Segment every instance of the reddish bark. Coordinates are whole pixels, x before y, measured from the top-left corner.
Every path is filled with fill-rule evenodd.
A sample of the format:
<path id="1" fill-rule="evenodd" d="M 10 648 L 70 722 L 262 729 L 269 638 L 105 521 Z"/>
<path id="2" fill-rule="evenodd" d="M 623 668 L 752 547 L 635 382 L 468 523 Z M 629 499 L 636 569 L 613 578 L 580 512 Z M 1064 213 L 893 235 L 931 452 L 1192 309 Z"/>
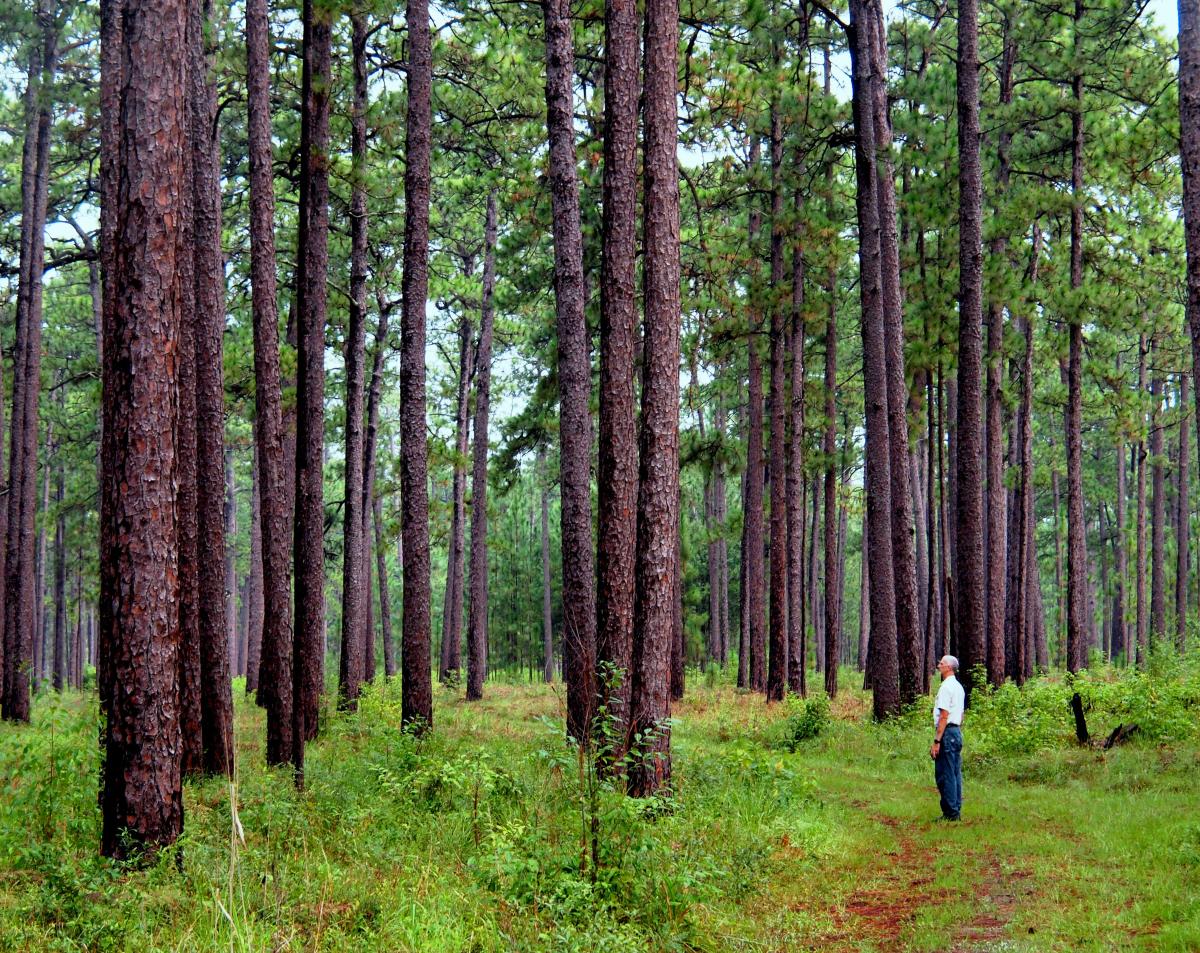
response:
<path id="1" fill-rule="evenodd" d="M 1190 517 L 1189 501 L 1190 459 L 1188 420 L 1189 414 L 1185 413 L 1179 421 L 1179 455 L 1176 509 L 1177 538 L 1175 595 L 1176 599 L 1176 646 L 1181 655 L 1185 651 L 1186 645 L 1189 563 Z M 1179 406 L 1186 410 L 1188 403 L 1188 379 L 1185 372 L 1180 377 Z"/>
<path id="2" fill-rule="evenodd" d="M 876 188 L 876 145 L 873 113 L 872 72 L 876 61 L 872 49 L 872 19 L 878 14 L 869 1 L 853 0 L 851 7 L 852 104 L 855 133 L 856 200 L 859 226 L 860 285 L 866 413 L 866 479 L 872 491 L 867 495 L 867 514 L 870 536 L 870 612 L 872 623 L 868 672 L 874 692 L 873 709 L 876 718 L 886 718 L 899 712 L 900 704 L 896 630 L 896 607 L 892 541 L 892 515 L 886 350 L 882 294 L 879 211 Z M 836 659 L 826 659 L 826 664 L 836 667 Z"/>
<path id="3" fill-rule="evenodd" d="M 30 678 L 36 620 L 40 611 L 35 589 L 35 539 L 38 431 L 42 326 L 43 271 L 48 195 L 53 84 L 57 57 L 58 23 L 49 0 L 38 0 L 38 17 L 43 29 L 40 53 L 31 56 L 29 84 L 37 91 L 26 98 L 26 143 L 23 152 L 22 183 L 22 250 L 24 254 L 18 285 L 16 344 L 14 362 L 6 552 L 4 570 L 3 691 L 0 695 L 0 712 L 6 720 L 30 721 Z"/>
<path id="4" fill-rule="evenodd" d="M 229 668 L 228 629 L 225 613 L 215 608 L 225 606 L 225 545 L 224 522 L 225 475 L 224 402 L 222 343 L 225 326 L 225 275 L 221 244 L 221 196 L 216 83 L 211 74 L 215 49 L 205 42 L 211 3 L 207 0 L 189 7 L 189 69 L 192 160 L 192 178 L 195 382 L 196 390 L 196 457 L 197 493 L 199 634 L 201 662 L 201 708 L 203 739 L 203 768 L 206 773 L 232 775 L 234 767 L 231 682 Z"/>
<path id="5" fill-rule="evenodd" d="M 490 403 L 491 355 L 494 320 L 494 298 L 496 265 L 497 219 L 496 193 L 494 188 L 488 195 L 486 208 L 481 323 L 477 354 L 472 485 L 470 583 L 470 604 L 468 632 L 468 673 L 467 698 L 480 699 L 487 668 L 488 607 L 487 476 L 488 435 Z"/>
<path id="6" fill-rule="evenodd" d="M 777 103 L 772 103 L 770 153 L 772 177 L 770 263 L 771 312 L 770 319 L 770 434 L 769 463 L 771 475 L 769 540 L 770 562 L 770 598 L 768 674 L 765 688 L 768 701 L 782 700 L 788 683 L 788 564 L 786 446 L 786 408 L 785 359 L 787 344 L 785 313 L 778 296 L 778 290 L 783 281 L 783 242 L 784 238 L 782 176 L 783 131 Z"/>
<path id="7" fill-rule="evenodd" d="M 257 699 L 267 710 L 267 764 L 286 764 L 292 761 L 293 688 L 292 683 L 293 639 L 290 593 L 289 538 L 292 527 L 292 497 L 283 422 L 276 286 L 270 103 L 270 39 L 266 0 L 246 0 L 248 147 L 250 171 L 250 243 L 256 410 L 255 427 L 260 503 L 258 529 L 261 540 L 263 622 L 260 666 L 257 675 Z"/>
<path id="8" fill-rule="evenodd" d="M 251 544 L 249 578 L 247 584 L 246 654 L 245 659 L 246 691 L 249 696 L 252 692 L 256 700 L 262 703 L 258 696 L 259 679 L 262 656 L 262 642 L 264 623 L 264 596 L 261 486 L 259 453 L 256 441 L 254 445 L 251 527 Z"/>
<path id="9" fill-rule="evenodd" d="M 758 268 L 757 261 L 752 258 L 750 265 L 750 288 L 748 352 L 748 382 L 746 483 L 743 519 L 746 568 L 747 636 L 746 646 L 748 670 L 747 687 L 758 692 L 765 688 L 765 572 L 763 526 L 764 480 L 762 367 L 758 338 L 762 317 L 759 309 Z M 749 215 L 750 246 L 755 245 L 761 224 L 761 215 L 753 198 Z M 752 176 L 758 164 L 759 143 L 755 138 L 750 145 L 749 168 Z"/>
<path id="10" fill-rule="evenodd" d="M 644 171 L 645 310 L 634 622 L 634 652 L 630 718 L 631 739 L 640 738 L 629 779 L 630 794 L 643 797 L 671 787 L 669 666 L 675 610 L 673 581 L 679 536 L 679 402 L 680 320 L 679 201 L 677 161 L 677 52 L 679 33 L 677 0 L 647 0 L 644 66 Z"/>
<path id="11" fill-rule="evenodd" d="M 366 669 L 367 643 L 372 637 L 367 624 L 370 595 L 368 575 L 364 485 L 364 437 L 363 432 L 367 251 L 368 236 L 366 183 L 367 141 L 366 114 L 367 107 L 366 20 L 361 13 L 351 14 L 352 40 L 353 99 L 351 109 L 351 146 L 352 160 L 350 216 L 351 246 L 348 323 L 345 345 L 346 386 L 345 413 L 345 497 L 343 509 L 343 558 L 341 640 L 339 667 L 339 706 L 354 711 Z"/>
<path id="12" fill-rule="evenodd" d="M 402 719 L 405 726 L 419 733 L 432 727 L 431 640 L 429 522 L 427 471 L 425 357 L 430 188 L 432 56 L 428 0 L 407 0 L 406 19 L 409 35 L 405 186 L 406 207 L 403 257 L 400 390 L 401 482 L 403 566 L 402 669 Z"/>
<path id="13" fill-rule="evenodd" d="M 891 512 L 899 683 L 902 705 L 913 701 L 920 692 L 921 631 L 918 601 L 912 499 L 909 478 L 910 455 L 907 417 L 908 391 L 905 376 L 904 337 L 892 148 L 892 133 L 887 94 L 887 44 L 881 4 L 866 4 L 873 62 L 871 73 L 872 105 L 876 156 L 874 167 L 878 209 L 882 303 L 886 360 L 887 402 L 891 489 Z M 827 653 L 827 665 L 836 676 L 837 654 Z"/>
<path id="14" fill-rule="evenodd" d="M 328 176 L 332 9 L 316 0 L 304 0 L 300 209 L 296 282 L 297 349 L 296 436 L 293 556 L 295 622 L 292 667 L 293 719 L 292 760 L 298 785 L 303 785 L 304 743 L 317 734 L 319 703 L 323 682 L 325 612 L 323 476 L 324 428 L 324 334 L 327 304 L 328 220 L 329 181 Z"/>
<path id="15" fill-rule="evenodd" d="M 102 154 L 106 160 L 102 181 L 102 209 L 105 259 L 102 476 L 101 485 L 101 709 L 104 716 L 102 786 L 102 854 L 118 858 L 174 842 L 183 829 L 179 707 L 178 539 L 176 529 L 174 418 L 177 412 L 176 380 L 181 299 L 187 294 L 180 262 L 188 256 L 185 231 L 178 226 L 187 214 L 187 6 L 177 0 L 108 0 L 102 6 Z"/>
<path id="16" fill-rule="evenodd" d="M 462 621 L 465 582 L 466 462 L 470 437 L 469 396 L 473 367 L 474 350 L 471 346 L 471 321 L 465 312 L 460 318 L 459 331 L 459 375 L 457 392 L 455 456 L 453 466 L 452 509 L 447 577 L 444 605 L 441 652 L 440 679 L 444 682 L 451 671 L 457 671 L 461 664 L 462 642 Z M 467 276 L 473 275 L 473 262 L 465 268 Z"/>
<path id="17" fill-rule="evenodd" d="M 546 0 L 543 7 L 546 38 L 546 97 L 555 266 L 554 273 L 558 343 L 558 370 L 560 405 L 561 529 L 563 589 L 564 678 L 567 686 L 567 735 L 586 745 L 596 701 L 595 669 L 596 651 L 596 625 L 590 485 L 591 421 L 589 409 L 591 373 L 584 305 L 584 276 L 573 116 L 574 57 L 569 4 L 564 0 Z"/>
<path id="18" fill-rule="evenodd" d="M 1087 665 L 1091 626 L 1088 610 L 1088 577 L 1082 470 L 1082 313 L 1075 309 L 1069 316 L 1069 332 L 1066 423 L 1068 496 L 1067 587 L 1067 669 L 1073 673 Z M 1074 291 L 1082 286 L 1083 149 L 1084 145 L 1083 84 L 1081 66 L 1077 64 L 1072 83 L 1072 155 L 1070 247 L 1070 286 Z M 1080 64 L 1081 24 L 1083 17 L 1083 0 L 1075 0 L 1073 41 L 1075 63 Z"/>
<path id="19" fill-rule="evenodd" d="M 956 644 L 963 684 L 969 698 L 973 683 L 973 666 L 985 664 L 984 571 L 983 540 L 981 385 L 982 363 L 982 183 L 980 159 L 978 14 L 977 0 L 959 0 L 957 79 L 960 204 L 959 361 L 957 384 L 956 446 L 954 456 L 956 511 L 954 544 L 955 614 Z"/>
<path id="20" fill-rule="evenodd" d="M 637 0 L 606 0 L 605 11 L 603 212 L 600 296 L 600 358 L 596 636 L 598 661 L 618 670 L 601 687 L 605 709 L 622 736 L 627 725 L 632 660 L 638 457 L 634 383 L 637 330 L 636 281 L 638 76 L 639 33 Z"/>
<path id="21" fill-rule="evenodd" d="M 787 476 L 788 540 L 788 686 L 790 691 L 803 696 L 807 694 L 807 646 L 805 626 L 805 593 L 803 581 L 803 559 L 805 548 L 806 499 L 804 473 L 805 401 L 806 368 L 805 364 L 804 277 L 803 248 L 801 242 L 795 241 L 792 251 L 792 294 L 790 339 L 791 367 L 790 427 Z"/>
<path id="22" fill-rule="evenodd" d="M 1151 567 L 1150 640 L 1152 645 L 1160 644 L 1166 634 L 1165 529 L 1166 522 L 1164 449 L 1162 411 L 1164 385 L 1161 372 L 1156 371 L 1151 383 L 1150 391 L 1152 399 L 1150 449 L 1152 461 L 1151 536 Z M 1152 352 L 1157 361 L 1160 355 L 1156 340 Z"/>
<path id="23" fill-rule="evenodd" d="M 1194 400 L 1200 403 L 1200 180 L 1196 177 L 1200 168 L 1200 2 L 1196 0 L 1180 0 L 1178 5 L 1179 25 L 1179 96 L 1181 127 L 1180 155 L 1183 184 L 1183 212 L 1187 267 L 1186 313 L 1192 344 L 1194 387 Z M 1198 447 L 1200 447 L 1200 411 L 1193 414 L 1198 434 Z"/>

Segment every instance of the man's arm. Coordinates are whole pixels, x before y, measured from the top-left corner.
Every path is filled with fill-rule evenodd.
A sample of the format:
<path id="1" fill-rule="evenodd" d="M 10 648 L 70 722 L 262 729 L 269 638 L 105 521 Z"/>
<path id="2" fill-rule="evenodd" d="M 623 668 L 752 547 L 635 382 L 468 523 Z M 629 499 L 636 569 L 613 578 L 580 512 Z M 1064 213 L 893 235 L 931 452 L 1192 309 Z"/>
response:
<path id="1" fill-rule="evenodd" d="M 940 749 L 941 740 L 948 723 L 949 714 L 949 710 L 938 708 L 939 715 L 937 725 L 935 731 L 935 738 L 930 750 L 931 757 L 935 759 Z"/>

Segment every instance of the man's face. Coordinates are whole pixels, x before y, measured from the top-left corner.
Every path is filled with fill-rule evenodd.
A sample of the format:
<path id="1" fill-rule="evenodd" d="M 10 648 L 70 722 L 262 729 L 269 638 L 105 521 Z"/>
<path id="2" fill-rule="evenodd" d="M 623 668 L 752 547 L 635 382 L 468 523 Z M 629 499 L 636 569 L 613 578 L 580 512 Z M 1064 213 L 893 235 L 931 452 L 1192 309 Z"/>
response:
<path id="1" fill-rule="evenodd" d="M 943 680 L 949 676 L 953 671 L 952 666 L 943 659 L 937 663 L 937 670 Z"/>

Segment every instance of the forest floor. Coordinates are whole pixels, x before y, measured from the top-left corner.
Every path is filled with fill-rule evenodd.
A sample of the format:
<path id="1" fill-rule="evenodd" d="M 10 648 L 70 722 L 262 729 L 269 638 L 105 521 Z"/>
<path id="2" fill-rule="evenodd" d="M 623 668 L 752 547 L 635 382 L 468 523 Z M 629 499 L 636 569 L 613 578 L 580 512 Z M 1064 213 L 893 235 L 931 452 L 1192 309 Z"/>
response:
<path id="1" fill-rule="evenodd" d="M 970 717 L 965 726 L 965 800 L 961 824 L 939 823 L 925 707 L 888 726 L 869 721 L 867 695 L 846 686 L 829 713 L 820 702 L 768 706 L 715 678 L 695 675 L 673 725 L 674 798 L 634 802 L 594 779 L 561 738 L 561 689 L 489 681 L 484 702 L 469 704 L 441 688 L 432 736 L 418 743 L 398 733 L 399 686 L 371 688 L 356 715 L 329 715 L 323 735 L 309 750 L 306 792 L 297 795 L 286 772 L 262 768 L 263 713 L 238 697 L 239 778 L 235 792 L 222 780 L 188 782 L 186 831 L 178 849 L 147 870 L 120 869 L 97 857 L 95 696 L 39 697 L 32 727 L 0 727 L 0 950 L 164 950 L 613 951 L 874 951 L 1197 950 L 1200 944 L 1200 751 L 1193 744 L 1165 745 L 1142 738 L 1108 752 L 1070 744 L 1070 712 L 1055 712 L 1036 750 L 1014 750 L 1005 724 L 1026 718 L 978 714 L 975 751 Z"/>

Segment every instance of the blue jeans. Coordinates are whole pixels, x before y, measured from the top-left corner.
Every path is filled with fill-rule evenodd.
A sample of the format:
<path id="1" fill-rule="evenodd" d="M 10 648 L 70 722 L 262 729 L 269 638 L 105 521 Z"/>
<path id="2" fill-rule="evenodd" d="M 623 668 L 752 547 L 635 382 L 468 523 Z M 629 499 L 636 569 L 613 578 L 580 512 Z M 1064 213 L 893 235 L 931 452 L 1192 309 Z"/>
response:
<path id="1" fill-rule="evenodd" d="M 940 803 L 943 816 L 947 818 L 958 819 L 962 803 L 962 788 L 961 755 L 963 742 L 960 728 L 956 725 L 948 725 L 945 729 L 935 762 L 935 778 L 941 798 Z"/>

